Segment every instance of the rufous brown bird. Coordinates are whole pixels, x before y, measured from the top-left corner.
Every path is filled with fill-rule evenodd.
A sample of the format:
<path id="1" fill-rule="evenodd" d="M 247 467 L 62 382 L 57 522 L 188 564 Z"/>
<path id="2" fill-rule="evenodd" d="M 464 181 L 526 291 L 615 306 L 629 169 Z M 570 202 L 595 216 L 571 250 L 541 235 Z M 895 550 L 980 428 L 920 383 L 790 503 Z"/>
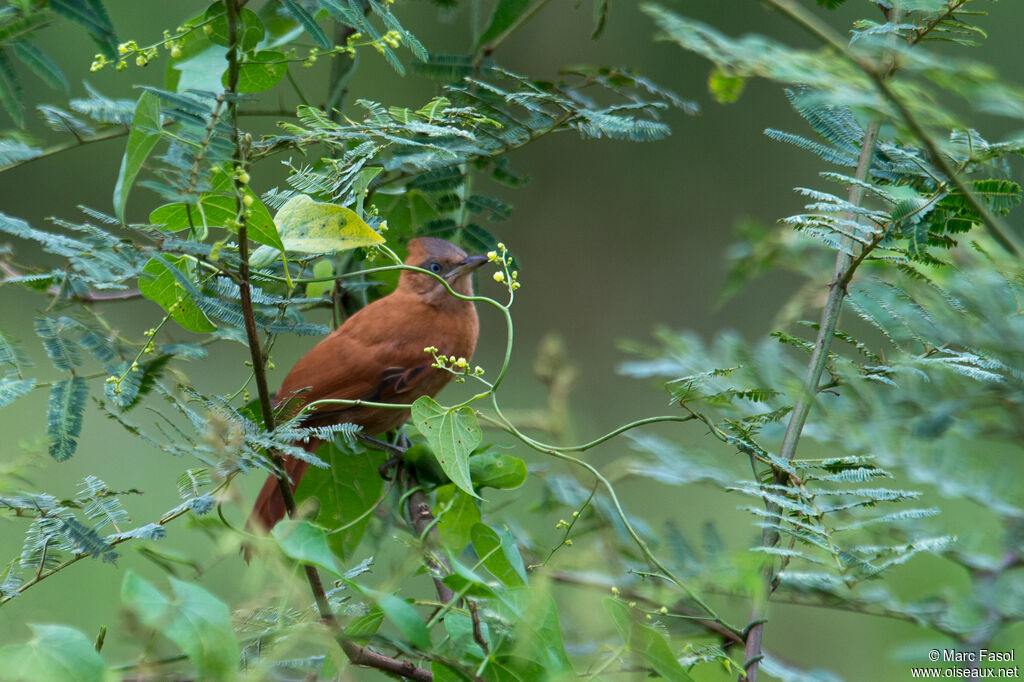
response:
<path id="1" fill-rule="evenodd" d="M 392 403 L 410 403 L 422 396 L 434 396 L 453 378 L 451 373 L 432 367 L 433 357 L 423 349 L 433 346 L 446 355 L 471 358 L 478 338 L 478 317 L 473 303 L 453 297 L 436 278 L 408 270 L 402 271 L 395 291 L 358 311 L 301 358 L 289 372 L 274 399 L 292 415 L 303 405 L 327 398 Z M 410 241 L 406 263 L 442 276 L 454 292 L 472 296 L 471 272 L 488 261 L 484 256 L 469 256 L 461 249 L 443 239 L 422 237 Z M 397 427 L 408 419 L 411 411 L 405 409 L 329 404 L 316 407 L 304 425 L 358 424 L 367 435 L 376 435 Z M 256 499 L 249 526 L 271 529 L 286 513 L 276 478 L 269 476 Z M 285 468 L 294 489 L 310 465 L 304 461 L 286 456 Z M 315 453 L 319 440 L 301 446 Z"/>

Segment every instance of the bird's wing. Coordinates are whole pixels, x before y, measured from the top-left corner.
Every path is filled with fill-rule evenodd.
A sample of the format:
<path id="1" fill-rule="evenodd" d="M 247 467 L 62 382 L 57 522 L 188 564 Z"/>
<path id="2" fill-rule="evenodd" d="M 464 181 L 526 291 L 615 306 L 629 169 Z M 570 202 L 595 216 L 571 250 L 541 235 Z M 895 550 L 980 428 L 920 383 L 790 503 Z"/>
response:
<path id="1" fill-rule="evenodd" d="M 300 359 L 288 375 L 278 393 L 278 401 L 292 400 L 296 406 L 323 399 L 366 400 L 376 402 L 404 402 L 404 397 L 420 395 L 438 380 L 438 372 L 431 368 L 433 358 L 422 350 L 424 345 L 408 328 L 399 328 L 399 324 L 408 323 L 407 315 L 400 319 L 393 315 L 385 297 L 359 312 Z M 326 406 L 316 411 L 319 416 L 334 415 L 351 408 L 343 405 Z"/>

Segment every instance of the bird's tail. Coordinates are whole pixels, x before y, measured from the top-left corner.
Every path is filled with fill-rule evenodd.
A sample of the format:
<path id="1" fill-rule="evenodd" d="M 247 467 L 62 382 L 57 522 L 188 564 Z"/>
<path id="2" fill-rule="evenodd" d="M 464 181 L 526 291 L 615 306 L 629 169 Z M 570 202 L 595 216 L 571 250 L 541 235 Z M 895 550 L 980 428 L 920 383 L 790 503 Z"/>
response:
<path id="1" fill-rule="evenodd" d="M 248 527 L 253 530 L 269 531 L 285 516 L 286 512 L 283 498 L 276 478 L 272 474 L 266 480 L 256 500 L 248 522 Z M 309 462 L 286 456 L 284 460 L 284 468 L 290 479 L 293 491 L 298 484 L 309 466 Z M 307 443 L 301 444 L 302 448 L 311 453 L 315 453 L 320 443 L 320 440 L 312 439 Z"/>

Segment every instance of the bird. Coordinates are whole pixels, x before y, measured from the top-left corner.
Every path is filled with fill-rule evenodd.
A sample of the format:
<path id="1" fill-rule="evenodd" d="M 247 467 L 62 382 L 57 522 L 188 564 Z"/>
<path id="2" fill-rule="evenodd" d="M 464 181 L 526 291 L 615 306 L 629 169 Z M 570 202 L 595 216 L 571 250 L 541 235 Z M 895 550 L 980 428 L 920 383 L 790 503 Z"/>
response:
<path id="1" fill-rule="evenodd" d="M 396 290 L 356 312 L 297 361 L 286 376 L 275 396 L 275 404 L 293 415 L 303 406 L 324 398 L 408 404 L 423 396 L 434 397 L 453 377 L 453 373 L 434 367 L 435 360 L 428 348 L 455 358 L 471 358 L 477 342 L 479 323 L 474 303 L 454 297 L 438 279 L 424 273 L 402 270 Z M 410 240 L 405 264 L 426 270 L 444 279 L 453 291 L 465 296 L 473 296 L 472 272 L 489 261 L 487 257 L 468 254 L 454 244 L 439 238 L 421 237 Z M 331 404 L 316 406 L 303 425 L 316 426 L 350 423 L 360 426 L 364 434 L 377 435 L 398 427 L 410 417 L 410 409 Z M 256 500 L 249 521 L 250 527 L 269 530 L 286 515 L 284 503 L 276 476 L 268 476 Z M 285 457 L 284 466 L 294 491 L 310 463 L 293 457 Z M 314 453 L 320 441 L 313 440 L 300 446 Z"/>

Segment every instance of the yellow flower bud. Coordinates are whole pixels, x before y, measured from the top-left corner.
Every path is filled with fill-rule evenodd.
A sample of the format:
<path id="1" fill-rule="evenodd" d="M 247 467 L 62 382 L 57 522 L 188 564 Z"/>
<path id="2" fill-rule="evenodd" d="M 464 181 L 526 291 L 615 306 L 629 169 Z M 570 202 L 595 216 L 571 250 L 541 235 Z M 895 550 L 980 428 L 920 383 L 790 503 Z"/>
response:
<path id="1" fill-rule="evenodd" d="M 243 196 L 242 201 L 245 207 L 251 207 L 254 202 L 253 196 L 247 194 Z"/>
<path id="2" fill-rule="evenodd" d="M 502 283 L 504 280 L 504 274 L 500 271 L 494 273 L 493 278 L 495 282 Z"/>
<path id="3" fill-rule="evenodd" d="M 250 176 L 245 170 L 241 170 L 238 175 L 238 179 L 241 184 L 246 185 L 250 182 Z"/>
<path id="4" fill-rule="evenodd" d="M 207 35 L 208 35 L 212 34 L 213 30 L 213 28 L 211 24 L 207 24 L 203 26 L 203 33 Z"/>
<path id="5" fill-rule="evenodd" d="M 663 615 L 665 615 L 669 612 L 668 611 L 667 607 L 663 606 L 659 609 L 659 613 Z"/>

